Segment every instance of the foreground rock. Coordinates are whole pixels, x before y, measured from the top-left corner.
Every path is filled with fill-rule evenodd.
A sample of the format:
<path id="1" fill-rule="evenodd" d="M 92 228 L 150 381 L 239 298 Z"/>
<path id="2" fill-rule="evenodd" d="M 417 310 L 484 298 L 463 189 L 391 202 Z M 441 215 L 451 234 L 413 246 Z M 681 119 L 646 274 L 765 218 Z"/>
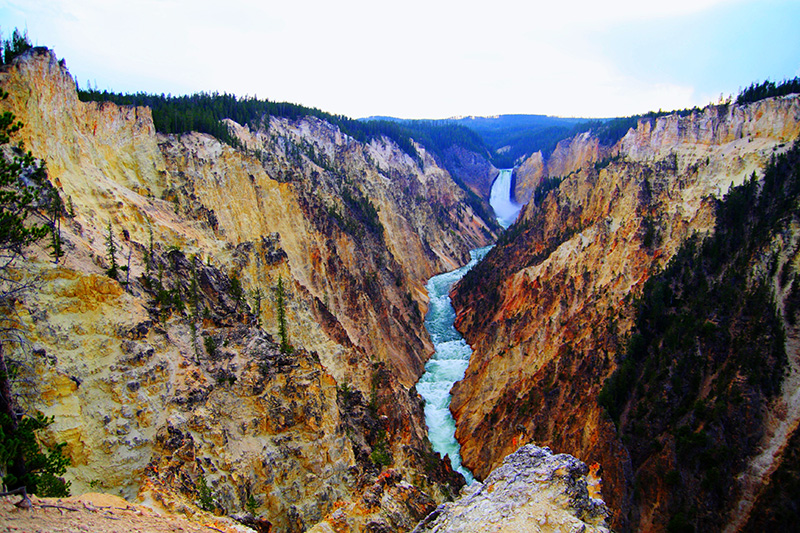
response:
<path id="1" fill-rule="evenodd" d="M 470 486 L 457 501 L 444 504 L 420 523 L 413 533 L 436 532 L 466 533 L 491 531 L 496 532 L 570 532 L 574 531 L 599 532 L 609 531 L 605 524 L 609 511 L 599 495 L 599 480 L 596 476 L 596 469 L 591 469 L 584 463 L 567 454 L 552 454 L 550 449 L 528 444 L 507 457 L 501 466 L 492 472 L 483 483 L 477 482 Z"/>

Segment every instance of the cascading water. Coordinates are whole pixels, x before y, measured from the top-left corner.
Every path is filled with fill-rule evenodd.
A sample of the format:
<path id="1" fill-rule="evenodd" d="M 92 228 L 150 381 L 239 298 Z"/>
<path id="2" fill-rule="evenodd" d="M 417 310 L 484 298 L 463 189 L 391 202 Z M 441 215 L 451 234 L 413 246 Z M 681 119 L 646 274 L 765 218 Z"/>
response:
<path id="1" fill-rule="evenodd" d="M 434 451 L 449 456 L 453 469 L 463 474 L 468 484 L 475 480 L 470 471 L 461 464 L 460 446 L 455 437 L 455 424 L 449 409 L 451 399 L 450 391 L 454 383 L 463 378 L 472 352 L 471 348 L 454 327 L 455 314 L 449 295 L 450 288 L 459 280 L 479 261 L 488 253 L 492 246 L 470 251 L 471 262 L 459 269 L 430 278 L 426 286 L 430 302 L 424 323 L 435 346 L 435 352 L 425 367 L 425 372 L 416 385 L 417 391 L 425 400 L 425 414 L 430 440 Z M 501 170 L 491 188 L 490 203 L 500 224 L 507 229 L 514 221 L 522 207 L 511 201 L 511 170 Z"/>
<path id="2" fill-rule="evenodd" d="M 494 211 L 498 222 L 503 228 L 508 228 L 516 219 L 520 211 L 522 206 L 513 201 L 511 197 L 512 175 L 514 169 L 503 169 L 499 174 L 492 185 L 490 193 L 490 204 Z"/>
<path id="3" fill-rule="evenodd" d="M 454 436 L 455 430 L 455 423 L 449 410 L 451 397 L 450 390 L 455 382 L 463 378 L 472 352 L 471 348 L 454 327 L 455 313 L 450 301 L 449 292 L 454 283 L 461 279 L 472 266 L 485 256 L 491 246 L 470 251 L 471 260 L 468 264 L 456 270 L 430 278 L 426 286 L 430 301 L 425 320 L 425 325 L 435 346 L 435 353 L 425 366 L 425 372 L 416 385 L 417 391 L 425 400 L 425 417 L 431 443 L 435 452 L 449 456 L 453 469 L 461 473 L 470 484 L 474 479 L 472 475 L 461 463 L 460 446 Z"/>

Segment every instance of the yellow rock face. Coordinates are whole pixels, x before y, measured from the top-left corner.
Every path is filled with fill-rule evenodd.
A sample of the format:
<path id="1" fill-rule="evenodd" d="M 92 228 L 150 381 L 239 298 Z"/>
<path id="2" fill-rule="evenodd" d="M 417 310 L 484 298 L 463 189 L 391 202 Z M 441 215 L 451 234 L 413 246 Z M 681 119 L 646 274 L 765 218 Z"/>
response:
<path id="1" fill-rule="evenodd" d="M 626 160 L 652 162 L 674 157 L 683 173 L 693 166 L 703 174 L 698 181 L 711 177 L 710 185 L 718 185 L 714 176 L 727 176 L 741 178 L 742 172 L 749 173 L 759 168 L 758 159 L 775 145 L 795 139 L 798 105 L 796 98 L 790 97 L 764 100 L 745 106 L 710 106 L 685 117 L 670 115 L 653 119 L 641 119 L 635 129 L 631 129 L 625 137 L 613 147 L 600 146 L 598 139 L 587 132 L 559 142 L 551 155 L 545 159 L 540 151 L 532 155 L 516 169 L 516 198 L 521 202 L 527 202 L 542 179 L 549 177 L 564 177 L 612 156 L 623 156 Z M 719 166 L 715 168 L 703 168 L 705 158 Z M 725 191 L 712 191 L 716 196 Z"/>
<path id="2" fill-rule="evenodd" d="M 30 362 L 30 388 L 22 390 L 26 406 L 57 417 L 44 439 L 50 444 L 64 442 L 73 463 L 67 475 L 75 493 L 98 489 L 174 510 L 195 512 L 199 479 L 205 479 L 220 511 L 241 512 L 249 494 L 256 495 L 259 512 L 282 531 L 311 527 L 338 503 L 355 501 L 374 475 L 368 451 L 379 444 L 387 449 L 400 475 L 440 499 L 447 493 L 425 470 L 424 421 L 418 398 L 409 391 L 433 348 L 421 323 L 426 304 L 424 282 L 432 275 L 465 262 L 468 250 L 487 243 L 493 236 L 464 202 L 464 193 L 421 147 L 418 163 L 385 138 L 363 145 L 316 118 L 293 122 L 273 117 L 267 127 L 254 131 L 231 122 L 232 131 L 247 149 L 237 150 L 205 134 L 157 135 L 149 109 L 79 102 L 72 79 L 52 53 L 34 50 L 0 72 L 0 85 L 11 94 L 2 105 L 26 124 L 19 134 L 36 157 L 46 160 L 49 178 L 76 215 L 61 221 L 67 255 L 55 266 L 40 247 L 31 250 L 26 268 L 39 284 L 18 304 L 31 349 L 13 354 Z M 374 397 L 374 413 L 344 420 L 340 408 L 341 389 L 360 394 L 364 406 Z M 283 282 L 287 336 L 295 355 L 276 355 L 279 332 L 276 286 Z M 193 309 L 188 270 L 212 276 L 198 280 L 209 314 Z M 107 277 L 109 232 L 116 244 L 118 265 L 129 267 L 116 282 Z M 366 227 L 355 207 L 373 205 L 381 227 Z M 244 298 L 231 310 L 231 278 L 240 280 Z M 156 303 L 156 282 L 173 304 Z M 254 316 L 256 290 L 262 294 L 260 313 Z M 145 251 L 156 257 L 147 266 Z"/>
<path id="3" fill-rule="evenodd" d="M 611 153 L 611 149 L 601 146 L 597 138 L 592 136 L 587 132 L 559 142 L 551 155 L 545 159 L 541 152 L 534 153 L 515 170 L 515 196 L 520 203 L 527 203 L 543 178 L 552 177 L 564 178 L 584 167 L 593 164 Z"/>

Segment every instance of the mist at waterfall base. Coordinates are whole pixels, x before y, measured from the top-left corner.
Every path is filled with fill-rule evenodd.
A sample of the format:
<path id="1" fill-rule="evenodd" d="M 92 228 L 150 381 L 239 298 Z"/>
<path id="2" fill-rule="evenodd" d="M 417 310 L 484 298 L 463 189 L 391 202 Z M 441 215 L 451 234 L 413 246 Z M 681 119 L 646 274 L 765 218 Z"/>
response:
<path id="1" fill-rule="evenodd" d="M 469 251 L 471 259 L 467 265 L 453 271 L 430 278 L 426 286 L 429 298 L 429 307 L 425 320 L 425 325 L 434 344 L 435 352 L 425 367 L 425 372 L 416 385 L 417 391 L 425 400 L 425 417 L 432 448 L 443 456 L 449 456 L 453 469 L 461 473 L 469 484 L 475 481 L 472 473 L 461 464 L 460 446 L 455 437 L 455 423 L 449 409 L 451 399 L 450 390 L 455 382 L 463 379 L 473 350 L 454 327 L 455 313 L 449 295 L 450 288 L 489 252 L 492 246 Z M 490 203 L 501 226 L 506 229 L 514 222 L 522 207 L 511 200 L 512 170 L 501 170 L 492 187 L 490 194 Z"/>

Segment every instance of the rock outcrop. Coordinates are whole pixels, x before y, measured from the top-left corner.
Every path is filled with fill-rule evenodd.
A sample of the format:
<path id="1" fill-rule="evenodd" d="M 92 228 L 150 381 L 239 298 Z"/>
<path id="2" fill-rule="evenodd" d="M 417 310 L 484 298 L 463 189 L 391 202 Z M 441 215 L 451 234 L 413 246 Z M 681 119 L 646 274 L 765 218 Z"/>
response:
<path id="1" fill-rule="evenodd" d="M 504 459 L 502 465 L 495 469 L 483 482 L 475 482 L 462 492 L 461 497 L 453 502 L 443 504 L 418 525 L 413 533 L 440 533 L 517 532 L 609 532 L 606 522 L 608 510 L 602 500 L 599 489 L 601 481 L 597 476 L 597 465 L 592 469 L 573 457 L 565 454 L 553 455 L 548 448 L 526 445 Z"/>
<path id="2" fill-rule="evenodd" d="M 57 417 L 45 438 L 49 443 L 66 442 L 73 492 L 96 488 L 192 515 L 200 506 L 217 513 L 255 509 L 261 520 L 283 531 L 304 531 L 337 509 L 351 509 L 378 480 L 382 467 L 393 466 L 392 486 L 407 482 L 409 496 L 432 505 L 456 492 L 463 480 L 429 450 L 420 400 L 412 388 L 432 348 L 422 324 L 427 277 L 465 262 L 469 249 L 489 242 L 493 233 L 465 202 L 466 195 L 420 146 L 415 160 L 384 138 L 360 144 L 332 125 L 311 117 L 291 121 L 275 117 L 253 129 L 230 122 L 231 131 L 243 148 L 234 148 L 204 134 L 162 135 L 155 132 L 149 109 L 79 102 L 74 81 L 52 52 L 37 47 L 1 70 L 0 84 L 10 95 L 2 105 L 26 124 L 18 134 L 35 156 L 46 162 L 50 179 L 69 208 L 61 225 L 66 256 L 55 266 L 44 249 L 31 249 L 25 270 L 40 281 L 17 306 L 31 346 L 11 355 L 24 360 L 37 386 L 26 391 L 25 406 Z M 370 521 L 405 524 L 415 519 L 416 506 L 401 509 L 402 521 L 379 505 L 370 508 Z M 110 237 L 116 241 L 116 261 L 127 268 L 116 280 L 108 278 Z M 346 521 L 360 531 L 363 519 Z"/>
<path id="3" fill-rule="evenodd" d="M 515 182 L 514 193 L 517 202 L 525 204 L 530 201 L 535 190 L 544 178 L 564 178 L 584 167 L 593 164 L 610 155 L 612 151 L 611 147 L 602 146 L 597 138 L 592 136 L 590 132 L 585 132 L 574 137 L 560 141 L 550 155 L 545 158 L 541 152 L 534 153 L 520 164 L 514 171 Z"/>
<path id="4" fill-rule="evenodd" d="M 460 180 L 479 197 L 487 201 L 490 197 L 492 182 L 498 175 L 499 171 L 483 156 L 460 147 L 454 146 L 445 151 L 443 164 L 450 171 L 454 178 Z"/>
<path id="5" fill-rule="evenodd" d="M 800 98 L 791 95 L 744 106 L 713 106 L 687 117 L 671 116 L 641 121 L 606 156 L 599 157 L 593 141 L 580 137 L 571 143 L 581 149 L 562 161 L 587 161 L 579 170 L 567 165 L 557 172 L 566 179 L 538 205 L 528 204 L 518 222 L 483 261 L 454 289 L 453 300 L 458 313 L 457 325 L 475 350 L 464 380 L 456 385 L 451 406 L 465 464 L 482 479 L 518 446 L 530 442 L 558 448 L 589 462 L 599 462 L 604 468 L 605 497 L 614 514 L 612 526 L 624 530 L 635 522 L 630 458 L 613 425 L 596 401 L 606 377 L 614 370 L 632 323 L 632 306 L 646 279 L 666 265 L 689 235 L 710 233 L 715 223 L 714 200 L 764 167 L 773 155 L 785 151 L 800 131 Z"/>

